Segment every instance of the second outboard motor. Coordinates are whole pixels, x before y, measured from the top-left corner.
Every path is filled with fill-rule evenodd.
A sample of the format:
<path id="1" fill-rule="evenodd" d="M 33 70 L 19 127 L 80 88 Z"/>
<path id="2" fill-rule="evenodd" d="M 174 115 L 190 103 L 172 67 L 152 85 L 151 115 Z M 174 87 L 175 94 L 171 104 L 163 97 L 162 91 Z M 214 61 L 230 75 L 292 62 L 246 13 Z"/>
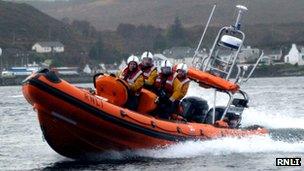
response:
<path id="1" fill-rule="evenodd" d="M 240 126 L 240 122 L 242 118 L 239 112 L 243 112 L 241 111 L 236 111 L 239 109 L 235 107 L 230 107 L 230 111 L 229 109 L 226 115 L 226 120 L 230 128 L 238 128 Z M 221 106 L 219 106 L 215 108 L 215 121 L 217 121 L 221 119 L 223 114 L 225 110 L 225 107 Z M 212 122 L 212 116 L 213 108 L 211 108 L 207 114 L 206 118 L 204 122 L 208 124 L 211 124 Z"/>
<path id="2" fill-rule="evenodd" d="M 180 105 L 181 109 L 181 114 L 183 117 L 185 119 L 190 122 L 196 122 L 201 123 L 204 121 L 209 108 L 209 107 L 206 100 L 203 99 L 198 97 L 188 97 L 183 99 Z"/>

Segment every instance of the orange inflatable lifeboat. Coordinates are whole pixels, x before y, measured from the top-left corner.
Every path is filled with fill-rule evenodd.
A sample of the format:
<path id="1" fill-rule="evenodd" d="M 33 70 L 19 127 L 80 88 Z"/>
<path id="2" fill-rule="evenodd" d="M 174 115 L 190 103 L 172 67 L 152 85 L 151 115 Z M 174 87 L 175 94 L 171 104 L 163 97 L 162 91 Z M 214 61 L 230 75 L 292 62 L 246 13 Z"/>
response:
<path id="1" fill-rule="evenodd" d="M 216 124 L 200 123 L 181 120 L 161 120 L 148 114 L 156 108 L 157 96 L 153 93 L 143 89 L 140 99 L 140 103 L 137 111 L 129 110 L 123 106 L 128 97 L 128 86 L 121 80 L 113 76 L 105 75 L 96 76 L 94 81 L 97 90 L 79 88 L 57 77 L 55 73 L 45 69 L 32 75 L 23 82 L 22 90 L 25 97 L 37 112 L 40 125 L 44 136 L 49 145 L 57 152 L 62 155 L 72 158 L 82 157 L 88 154 L 94 154 L 110 150 L 119 150 L 151 148 L 160 147 L 181 141 L 192 140 L 204 140 L 230 136 L 238 137 L 259 134 L 266 134 L 267 130 L 259 127 L 247 129 L 231 128 L 220 122 Z"/>

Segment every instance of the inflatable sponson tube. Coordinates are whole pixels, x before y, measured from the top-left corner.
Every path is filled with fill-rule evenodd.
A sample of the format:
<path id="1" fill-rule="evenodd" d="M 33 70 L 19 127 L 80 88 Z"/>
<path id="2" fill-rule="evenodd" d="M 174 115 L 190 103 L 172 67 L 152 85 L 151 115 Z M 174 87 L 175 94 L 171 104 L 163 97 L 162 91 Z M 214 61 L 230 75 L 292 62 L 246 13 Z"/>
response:
<path id="1" fill-rule="evenodd" d="M 198 70 L 194 68 L 189 68 L 188 72 L 188 76 L 189 78 L 198 82 L 209 86 L 217 89 L 226 91 L 235 92 L 239 90 L 239 86 L 222 78 L 200 70 Z"/>

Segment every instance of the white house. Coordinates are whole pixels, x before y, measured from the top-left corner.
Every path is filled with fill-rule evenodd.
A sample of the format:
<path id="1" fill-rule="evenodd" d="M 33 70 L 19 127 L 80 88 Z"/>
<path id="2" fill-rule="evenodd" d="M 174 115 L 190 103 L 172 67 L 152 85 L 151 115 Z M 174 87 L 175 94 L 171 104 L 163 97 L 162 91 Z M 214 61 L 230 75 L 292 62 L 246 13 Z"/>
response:
<path id="1" fill-rule="evenodd" d="M 292 46 L 289 52 L 284 58 L 284 62 L 287 63 L 294 65 L 296 64 L 300 65 L 304 65 L 304 48 L 300 48 L 300 49 L 299 51 L 296 45 L 297 44 L 292 44 Z"/>
<path id="2" fill-rule="evenodd" d="M 92 73 L 92 69 L 90 68 L 88 64 L 86 64 L 83 70 L 83 72 L 87 74 L 91 74 Z"/>
<path id="3" fill-rule="evenodd" d="M 38 53 L 48 53 L 52 52 L 56 53 L 60 53 L 64 52 L 64 45 L 60 42 L 39 42 L 35 43 L 32 47 L 32 50 L 36 51 Z"/>

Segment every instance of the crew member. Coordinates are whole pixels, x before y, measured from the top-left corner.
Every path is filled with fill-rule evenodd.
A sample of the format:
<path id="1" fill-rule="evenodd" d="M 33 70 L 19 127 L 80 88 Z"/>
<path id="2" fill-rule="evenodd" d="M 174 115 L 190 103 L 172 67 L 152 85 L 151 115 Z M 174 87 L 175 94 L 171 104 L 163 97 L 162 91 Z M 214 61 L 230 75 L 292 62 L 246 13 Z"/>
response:
<path id="1" fill-rule="evenodd" d="M 165 119 L 169 119 L 172 113 L 175 112 L 176 106 L 178 105 L 178 101 L 181 96 L 180 90 L 181 86 L 180 87 L 180 82 L 175 76 L 174 78 L 174 74 L 172 70 L 172 64 L 167 60 L 163 60 L 161 64 L 161 70 L 156 80 L 154 85 L 157 93 L 159 97 L 159 101 L 157 113 L 159 117 Z"/>
<path id="2" fill-rule="evenodd" d="M 127 82 L 130 88 L 129 97 L 125 107 L 127 107 L 132 110 L 136 110 L 139 102 L 139 96 L 142 88 L 144 84 L 144 79 L 142 75 L 142 71 L 139 68 L 139 60 L 137 56 L 132 55 L 128 58 L 127 62 L 127 66 L 125 69 L 124 68 L 119 76 L 119 77 Z"/>
<path id="3" fill-rule="evenodd" d="M 140 69 L 142 70 L 144 79 L 144 88 L 151 90 L 153 89 L 153 85 L 158 75 L 157 70 L 153 63 L 153 54 L 150 52 L 147 51 L 142 54 L 141 59 Z"/>
<path id="4" fill-rule="evenodd" d="M 186 94 L 188 90 L 190 82 L 190 78 L 189 80 L 187 76 L 188 70 L 188 68 L 186 64 L 182 63 L 180 64 L 178 64 L 176 68 L 176 75 L 175 73 L 176 78 L 180 81 L 180 86 L 181 86 L 180 90 L 179 97 L 176 98 L 179 99 L 179 100 L 183 98 Z"/>

